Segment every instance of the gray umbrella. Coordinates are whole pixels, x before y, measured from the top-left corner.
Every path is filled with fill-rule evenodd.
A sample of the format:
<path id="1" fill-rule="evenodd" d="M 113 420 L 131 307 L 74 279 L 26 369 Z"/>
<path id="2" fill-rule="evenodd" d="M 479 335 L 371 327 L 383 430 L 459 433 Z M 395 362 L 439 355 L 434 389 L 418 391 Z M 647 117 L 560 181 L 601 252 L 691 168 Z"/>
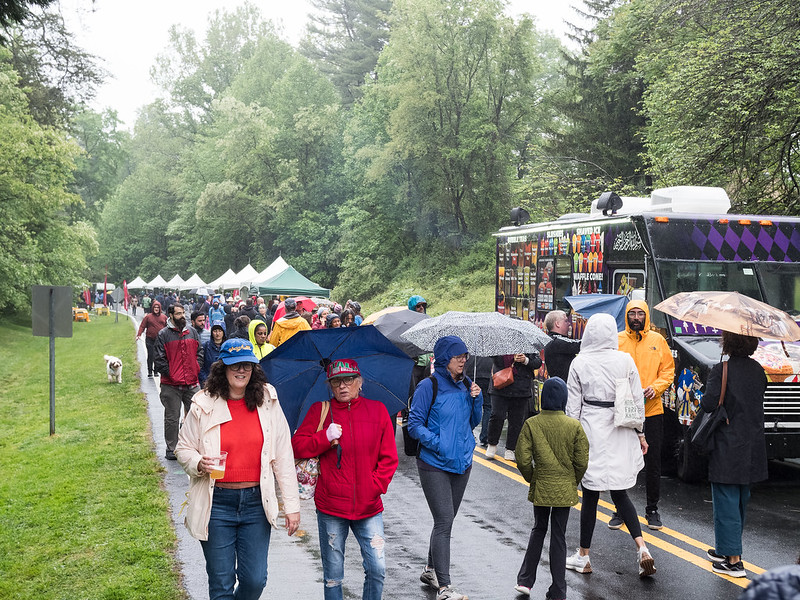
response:
<path id="1" fill-rule="evenodd" d="M 384 314 L 374 320 L 373 325 L 396 346 L 411 357 L 416 357 L 427 352 L 426 350 L 402 338 L 402 334 L 416 324 L 422 321 L 431 318 L 426 314 L 413 311 L 404 308 L 403 310 Z"/>
<path id="2" fill-rule="evenodd" d="M 402 334 L 402 338 L 425 350 L 432 350 L 437 340 L 445 335 L 454 335 L 460 337 L 465 343 L 470 353 L 479 356 L 493 356 L 520 353 L 529 353 L 540 350 L 550 341 L 549 336 L 533 323 L 508 317 L 497 312 L 474 313 L 451 311 L 440 316 L 423 321 L 415 325 Z"/>

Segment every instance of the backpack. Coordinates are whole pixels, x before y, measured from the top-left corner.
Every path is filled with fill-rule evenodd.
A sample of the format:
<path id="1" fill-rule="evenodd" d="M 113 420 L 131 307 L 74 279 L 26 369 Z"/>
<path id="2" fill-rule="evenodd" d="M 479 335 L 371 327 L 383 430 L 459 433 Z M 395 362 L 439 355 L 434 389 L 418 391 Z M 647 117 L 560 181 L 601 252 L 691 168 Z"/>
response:
<path id="1" fill-rule="evenodd" d="M 407 425 L 407 414 L 410 410 L 410 405 L 413 398 L 413 394 L 408 401 L 409 405 L 406 411 L 406 417 L 402 426 L 404 446 L 404 453 L 408 456 L 419 456 L 421 448 L 420 442 L 409 433 Z M 425 421 L 425 425 L 427 426 L 431 411 L 436 399 L 438 392 L 438 381 L 432 373 L 428 378 L 431 380 L 433 391 L 431 402 Z M 465 374 L 464 381 L 468 391 L 472 384 L 472 382 Z"/>

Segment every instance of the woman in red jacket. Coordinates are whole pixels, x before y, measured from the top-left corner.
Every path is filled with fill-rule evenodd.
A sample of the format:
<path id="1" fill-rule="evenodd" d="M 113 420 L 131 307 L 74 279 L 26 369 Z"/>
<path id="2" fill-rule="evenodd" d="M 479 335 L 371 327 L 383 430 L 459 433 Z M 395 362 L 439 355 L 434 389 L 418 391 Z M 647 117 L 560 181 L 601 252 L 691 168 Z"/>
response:
<path id="1" fill-rule="evenodd" d="M 381 600 L 385 574 L 384 537 L 381 494 L 385 494 L 398 464 L 396 445 L 390 416 L 385 406 L 378 402 L 360 396 L 363 381 L 355 360 L 337 359 L 330 364 L 327 371 L 328 379 L 334 398 L 330 403 L 330 410 L 318 432 L 323 402 L 313 404 L 292 440 L 295 458 L 320 457 L 320 473 L 315 493 L 320 545 L 323 567 L 325 600 L 341 600 L 343 596 L 344 559 L 345 545 L 348 534 L 351 529 L 360 546 L 365 572 L 362 600 Z"/>

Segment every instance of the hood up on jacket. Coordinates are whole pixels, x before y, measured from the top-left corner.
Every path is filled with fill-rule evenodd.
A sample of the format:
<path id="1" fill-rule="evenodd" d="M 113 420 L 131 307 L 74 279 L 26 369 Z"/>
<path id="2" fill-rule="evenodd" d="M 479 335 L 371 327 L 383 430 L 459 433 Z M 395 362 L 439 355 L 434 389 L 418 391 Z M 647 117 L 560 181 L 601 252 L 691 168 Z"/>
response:
<path id="1" fill-rule="evenodd" d="M 250 321 L 248 328 L 248 335 L 256 356 L 260 360 L 276 348 L 273 345 L 269 343 L 268 338 L 264 344 L 260 345 L 255 341 L 255 331 L 258 326 L 263 326 L 268 331 L 266 324 L 263 321 L 256 319 Z"/>
<path id="2" fill-rule="evenodd" d="M 161 303 L 157 300 L 154 300 L 151 305 L 151 312 L 154 312 L 156 307 L 159 309 L 159 313 L 163 312 Z"/>
<path id="3" fill-rule="evenodd" d="M 629 336 L 637 340 L 640 340 L 643 334 L 649 331 L 651 327 L 649 307 L 644 300 L 632 300 L 627 305 L 625 309 L 625 333 Z M 628 322 L 627 313 L 633 309 L 641 309 L 645 314 L 644 328 L 643 328 L 642 332 L 637 332 L 632 330 Z"/>
<path id="4" fill-rule="evenodd" d="M 600 313 L 590 317 L 587 323 L 581 342 L 581 347 L 580 354 L 605 350 L 618 350 L 618 334 L 615 318 L 608 314 Z"/>
<path id="5" fill-rule="evenodd" d="M 434 369 L 441 375 L 445 377 L 450 376 L 447 366 L 452 358 L 462 354 L 469 352 L 464 342 L 458 336 L 444 336 L 437 341 L 434 347 L 434 357 L 435 355 Z"/>

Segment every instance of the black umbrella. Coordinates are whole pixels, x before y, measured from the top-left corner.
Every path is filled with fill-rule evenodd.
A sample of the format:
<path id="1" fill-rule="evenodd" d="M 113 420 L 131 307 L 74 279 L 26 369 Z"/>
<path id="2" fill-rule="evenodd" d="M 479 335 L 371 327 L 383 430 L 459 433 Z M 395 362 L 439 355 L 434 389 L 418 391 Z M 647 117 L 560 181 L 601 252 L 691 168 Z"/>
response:
<path id="1" fill-rule="evenodd" d="M 427 314 L 406 309 L 385 314 L 376 319 L 373 324 L 385 337 L 401 350 L 411 357 L 416 357 L 428 352 L 413 343 L 401 337 L 402 333 L 421 321 L 430 318 Z"/>

